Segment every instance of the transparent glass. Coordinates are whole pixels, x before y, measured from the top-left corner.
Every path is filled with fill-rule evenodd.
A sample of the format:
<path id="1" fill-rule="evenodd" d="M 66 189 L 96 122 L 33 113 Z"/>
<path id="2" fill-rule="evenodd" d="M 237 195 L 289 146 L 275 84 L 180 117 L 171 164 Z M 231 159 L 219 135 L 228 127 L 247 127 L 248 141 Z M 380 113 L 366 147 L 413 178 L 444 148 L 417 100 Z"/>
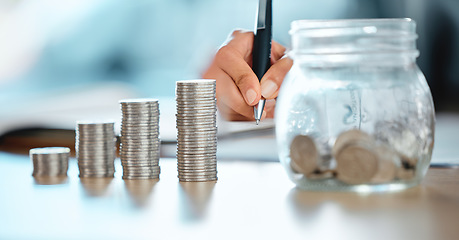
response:
<path id="1" fill-rule="evenodd" d="M 289 177 L 299 188 L 317 191 L 349 191 L 366 192 L 400 190 L 419 184 L 427 172 L 431 158 L 434 140 L 434 126 L 435 120 L 434 107 L 429 87 L 415 60 L 419 54 L 416 45 L 415 22 L 409 19 L 363 19 L 361 20 L 332 20 L 328 21 L 306 20 L 293 21 L 290 33 L 292 37 L 292 49 L 289 54 L 294 63 L 280 90 L 276 108 L 276 134 L 280 160 Z"/>

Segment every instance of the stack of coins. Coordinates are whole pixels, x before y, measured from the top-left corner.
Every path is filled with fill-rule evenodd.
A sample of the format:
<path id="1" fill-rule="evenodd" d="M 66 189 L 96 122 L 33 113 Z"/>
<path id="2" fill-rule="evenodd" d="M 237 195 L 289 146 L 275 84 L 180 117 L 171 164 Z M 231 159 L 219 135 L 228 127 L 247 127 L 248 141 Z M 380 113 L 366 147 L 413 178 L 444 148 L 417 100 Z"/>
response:
<path id="1" fill-rule="evenodd" d="M 177 137 L 178 143 L 177 149 L 178 171 L 178 177 L 180 181 L 217 181 L 217 165 L 216 156 L 217 146 L 216 105 L 216 80 L 186 80 L 176 82 L 176 89 L 177 116 L 176 124 L 178 133 Z"/>
<path id="2" fill-rule="evenodd" d="M 157 99 L 130 99 L 120 101 L 122 114 L 121 137 L 120 155 L 123 168 L 123 179 L 155 179 L 159 178 L 160 171 L 159 162 L 160 155 L 159 151 L 160 147 L 159 132 L 159 104 Z"/>
<path id="3" fill-rule="evenodd" d="M 76 135 L 76 155 L 78 162 L 80 177 L 114 177 L 114 160 L 116 157 L 116 137 L 114 131 L 114 122 L 98 122 L 80 121 L 77 122 Z"/>
<path id="4" fill-rule="evenodd" d="M 36 177 L 45 176 L 67 176 L 68 165 L 70 149 L 65 147 L 49 147 L 45 148 L 38 148 L 30 149 L 29 154 L 31 160 L 33 164 L 33 171 L 32 176 Z"/>

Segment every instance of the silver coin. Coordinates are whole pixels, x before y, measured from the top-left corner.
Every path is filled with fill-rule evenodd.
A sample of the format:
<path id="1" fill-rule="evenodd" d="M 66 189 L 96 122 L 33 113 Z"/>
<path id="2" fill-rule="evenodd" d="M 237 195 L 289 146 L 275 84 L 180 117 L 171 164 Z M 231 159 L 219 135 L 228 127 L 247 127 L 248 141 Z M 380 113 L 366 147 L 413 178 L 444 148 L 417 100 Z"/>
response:
<path id="1" fill-rule="evenodd" d="M 46 147 L 44 148 L 34 148 L 29 150 L 29 154 L 36 155 L 40 155 L 44 154 L 48 155 L 53 154 L 68 154 L 70 153 L 70 149 L 65 147 Z"/>
<path id="2" fill-rule="evenodd" d="M 216 98 L 215 93 L 211 94 L 200 94 L 178 95 L 175 100 L 176 100 L 176 106 L 181 106 L 181 103 L 186 104 L 196 103 L 209 104 L 214 103 L 216 102 Z"/>
<path id="3" fill-rule="evenodd" d="M 217 172 L 192 172 L 194 173 L 186 172 L 182 172 L 178 171 L 179 178 L 194 179 L 214 178 L 217 176 Z"/>
<path id="4" fill-rule="evenodd" d="M 155 161 L 157 162 L 145 162 L 133 163 L 127 162 L 129 163 L 124 162 L 123 161 L 122 166 L 125 170 L 126 169 L 130 168 L 129 169 L 133 167 L 142 167 L 146 168 L 159 167 L 159 161 Z"/>
<path id="5" fill-rule="evenodd" d="M 155 179 L 159 179 L 159 175 L 150 176 L 146 177 L 141 177 L 129 176 L 125 176 L 123 175 L 122 179 L 127 180 L 144 180 Z"/>
<path id="6" fill-rule="evenodd" d="M 176 81 L 177 86 L 182 85 L 197 85 L 201 84 L 210 85 L 214 85 L 216 84 L 216 80 L 212 79 L 195 79 L 191 80 L 182 80 Z"/>
<path id="7" fill-rule="evenodd" d="M 195 179 L 179 178 L 180 183 L 181 182 L 216 182 L 217 180 L 216 176 L 215 178 L 203 178 Z"/>
<path id="8" fill-rule="evenodd" d="M 78 130 L 79 129 L 83 129 L 87 130 L 96 129 L 105 129 L 110 130 L 108 129 L 113 129 L 114 125 L 114 122 L 109 122 L 105 123 L 99 122 L 88 122 L 78 121 L 76 126 Z"/>
<path id="9" fill-rule="evenodd" d="M 147 151 L 151 151 L 154 152 L 159 151 L 160 144 L 154 145 L 156 144 L 146 144 L 140 145 L 142 144 L 130 145 L 126 145 L 125 143 L 121 149 L 120 153 L 129 153 L 127 152 L 134 153 Z"/>
<path id="10" fill-rule="evenodd" d="M 124 168 L 123 171 L 123 175 L 147 175 L 160 174 L 160 170 L 159 169 L 143 168 L 138 168 L 134 169 L 128 168 Z"/>
<path id="11" fill-rule="evenodd" d="M 203 181 L 215 181 L 217 180 L 217 176 L 216 175 L 198 176 L 192 176 L 182 175 L 178 175 L 179 181 L 196 181 L 194 182 Z"/>
<path id="12" fill-rule="evenodd" d="M 200 163 L 217 162 L 217 159 L 215 154 L 211 155 L 207 155 L 204 154 L 200 155 L 177 155 L 177 158 L 178 162 L 186 164 L 191 163 L 189 164 L 196 163 Z"/>
<path id="13" fill-rule="evenodd" d="M 207 165 L 205 166 L 179 166 L 176 168 L 180 171 L 207 171 L 215 171 L 216 173 L 217 166 L 215 165 Z"/>
<path id="14" fill-rule="evenodd" d="M 155 161 L 159 161 L 157 160 L 161 157 L 158 155 L 156 156 L 121 156 L 120 158 L 122 162 L 126 162 L 130 161 L 132 162 L 137 161 L 141 162 L 140 161 L 148 162 Z"/>
<path id="15" fill-rule="evenodd" d="M 156 109 L 150 109 L 145 108 L 141 109 L 123 109 L 121 110 L 122 114 L 122 118 L 126 118 L 138 116 L 150 117 L 154 118 L 158 118 L 160 115 L 160 111 Z"/>
<path id="16" fill-rule="evenodd" d="M 201 148 L 208 148 L 208 147 L 212 148 L 216 148 L 217 146 L 217 142 L 216 140 L 212 140 L 210 141 L 179 141 L 177 145 L 178 149 L 185 148 L 192 148 L 196 147 Z"/>
<path id="17" fill-rule="evenodd" d="M 93 153 L 77 152 L 77 154 L 76 156 L 78 160 L 85 159 L 92 159 L 96 160 L 101 159 L 106 159 L 117 156 L 115 151 L 112 152 L 107 152 Z"/>
<path id="18" fill-rule="evenodd" d="M 212 147 L 208 146 L 210 147 L 183 147 L 177 148 L 177 153 L 205 153 L 212 153 L 217 152 L 217 148 L 216 147 Z"/>
<path id="19" fill-rule="evenodd" d="M 127 162 L 129 163 L 123 162 L 122 163 L 122 167 L 128 169 L 126 168 L 139 167 L 149 167 L 147 168 L 158 167 L 159 165 L 159 161 L 155 161 L 157 162 L 139 162 L 133 163 Z"/>
<path id="20" fill-rule="evenodd" d="M 99 177 L 106 176 L 113 176 L 114 172 L 113 171 L 99 172 L 80 171 L 79 174 L 80 177 L 83 176 L 87 177 L 92 176 L 101 176 Z"/>
<path id="21" fill-rule="evenodd" d="M 153 151 L 157 151 L 160 147 L 161 146 L 160 143 L 155 143 L 149 142 L 151 143 L 139 143 L 133 144 L 125 143 L 124 142 L 122 147 L 120 147 L 120 152 L 134 152 Z"/>
<path id="22" fill-rule="evenodd" d="M 177 120 L 176 123 L 177 126 L 182 127 L 190 126 L 203 127 L 216 127 L 216 122 L 214 121 L 208 120 L 210 121 L 198 120 L 194 121 L 190 120 L 184 121 Z"/>
<path id="23" fill-rule="evenodd" d="M 120 104 L 148 104 L 152 103 L 157 104 L 159 103 L 159 101 L 158 99 L 150 98 L 134 98 L 132 99 L 124 99 L 119 101 Z"/>
<path id="24" fill-rule="evenodd" d="M 152 135 L 158 135 L 159 133 L 159 127 L 147 126 L 141 126 L 137 127 L 125 127 L 121 129 L 121 136 L 124 134 L 128 134 L 126 135 L 137 133 L 142 133 Z"/>
<path id="25" fill-rule="evenodd" d="M 146 108 L 159 109 L 159 104 L 154 104 L 155 103 L 151 104 L 120 104 L 120 106 L 122 110 L 127 109 L 142 109 Z"/>
<path id="26" fill-rule="evenodd" d="M 157 176 L 162 172 L 158 171 L 135 171 L 123 170 L 123 176 L 138 177 L 156 176 Z"/>
<path id="27" fill-rule="evenodd" d="M 190 153 L 194 154 L 201 153 L 216 153 L 217 149 L 217 147 L 199 147 L 195 146 L 185 147 L 181 146 L 183 147 L 177 148 L 177 153 Z"/>
<path id="28" fill-rule="evenodd" d="M 183 163 L 197 163 L 212 162 L 216 162 L 217 160 L 216 155 L 214 154 L 203 154 L 201 155 L 177 155 L 177 158 L 178 162 Z"/>
<path id="29" fill-rule="evenodd" d="M 177 168 L 184 169 L 204 169 L 215 169 L 217 168 L 217 164 L 216 162 L 206 163 L 202 162 L 204 163 L 198 163 L 194 164 L 188 163 L 187 164 L 179 163 L 177 166 Z"/>
<path id="30" fill-rule="evenodd" d="M 77 160 L 80 162 L 104 162 L 113 161 L 116 157 L 116 155 L 114 154 L 112 155 L 103 155 L 98 156 L 84 155 L 79 155 L 77 156 Z"/>
<path id="31" fill-rule="evenodd" d="M 216 119 L 211 116 L 210 117 L 202 116 L 193 117 L 189 116 L 185 116 L 187 117 L 181 117 L 176 119 L 176 123 L 211 123 L 216 124 Z"/>
<path id="32" fill-rule="evenodd" d="M 129 141 L 129 139 L 136 140 L 154 140 L 159 138 L 159 133 L 144 131 L 142 132 L 136 132 L 138 133 L 132 132 L 123 132 L 120 138 L 122 141 L 125 140 Z"/>
<path id="33" fill-rule="evenodd" d="M 123 156 L 121 157 L 121 161 L 122 163 L 126 163 L 131 162 L 129 163 L 144 162 L 150 162 L 155 163 L 159 161 L 160 156 L 159 155 L 157 156 L 137 156 L 139 157 L 133 156 Z"/>
<path id="34" fill-rule="evenodd" d="M 211 111 L 177 111 L 176 118 L 193 117 L 207 117 L 212 118 L 216 117 L 217 110 L 213 110 Z"/>
<path id="35" fill-rule="evenodd" d="M 189 87 L 193 87 L 210 88 L 208 87 L 216 88 L 216 84 L 210 83 L 198 83 L 194 84 L 186 83 L 176 83 L 176 89 L 179 89 Z"/>
<path id="36" fill-rule="evenodd" d="M 160 156 L 159 151 L 155 151 L 147 150 L 148 151 L 130 152 L 124 152 L 120 153 L 120 157 L 155 157 Z"/>
<path id="37" fill-rule="evenodd" d="M 101 152 L 99 151 L 106 152 L 110 152 L 115 150 L 116 149 L 116 145 L 113 143 L 114 144 L 96 145 L 83 145 L 79 144 L 74 148 L 78 151 L 87 152 L 96 151 Z"/>
<path id="38" fill-rule="evenodd" d="M 180 131 L 181 130 L 190 130 L 188 129 L 200 130 L 204 131 L 205 130 L 214 130 L 216 129 L 216 125 L 214 124 L 202 124 L 188 125 L 182 124 L 175 127 Z"/>
<path id="39" fill-rule="evenodd" d="M 159 166 L 157 165 L 146 163 L 140 163 L 138 164 L 123 164 L 123 168 L 129 169 L 130 168 L 138 166 L 139 167 L 152 168 L 150 167 Z"/>
<path id="40" fill-rule="evenodd" d="M 203 162 L 216 161 L 216 154 L 212 153 L 206 153 L 204 154 L 177 154 L 177 156 L 176 156 L 178 161 L 184 163 L 190 162 L 190 163 L 202 161 Z"/>

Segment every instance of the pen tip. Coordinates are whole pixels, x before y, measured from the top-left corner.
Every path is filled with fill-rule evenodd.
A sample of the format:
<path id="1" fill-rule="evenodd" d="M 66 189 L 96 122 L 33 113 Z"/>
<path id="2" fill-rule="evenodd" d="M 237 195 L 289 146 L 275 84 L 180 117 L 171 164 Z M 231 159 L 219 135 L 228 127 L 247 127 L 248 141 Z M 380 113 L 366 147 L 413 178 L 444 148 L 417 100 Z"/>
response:
<path id="1" fill-rule="evenodd" d="M 259 125 L 260 120 L 256 119 L 256 125 Z"/>

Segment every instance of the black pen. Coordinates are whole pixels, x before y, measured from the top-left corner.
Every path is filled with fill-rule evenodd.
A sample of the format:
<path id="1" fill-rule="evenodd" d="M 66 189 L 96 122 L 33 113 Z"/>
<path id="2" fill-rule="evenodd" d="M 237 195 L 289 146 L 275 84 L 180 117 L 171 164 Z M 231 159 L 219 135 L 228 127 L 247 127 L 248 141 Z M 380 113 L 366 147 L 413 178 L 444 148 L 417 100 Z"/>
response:
<path id="1" fill-rule="evenodd" d="M 260 81 L 270 66 L 271 50 L 272 28 L 272 0 L 260 0 L 259 4 L 256 27 L 252 54 L 253 56 L 252 69 Z M 258 126 L 260 119 L 262 115 L 265 104 L 265 100 L 263 97 L 259 102 L 254 108 L 254 116 Z"/>

